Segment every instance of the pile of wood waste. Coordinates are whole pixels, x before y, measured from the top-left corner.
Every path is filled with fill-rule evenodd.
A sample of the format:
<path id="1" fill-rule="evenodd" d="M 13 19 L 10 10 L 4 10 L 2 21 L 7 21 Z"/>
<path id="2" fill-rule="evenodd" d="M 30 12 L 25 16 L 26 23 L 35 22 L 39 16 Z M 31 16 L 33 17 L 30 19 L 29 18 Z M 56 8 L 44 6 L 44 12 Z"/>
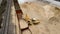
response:
<path id="1" fill-rule="evenodd" d="M 60 9 L 57 7 L 47 4 L 46 4 L 42 2 L 27 2 L 23 4 L 20 4 L 20 8 L 22 9 L 23 15 L 23 19 L 25 20 L 21 20 L 20 23 L 21 25 L 20 26 L 23 31 L 21 32 L 24 34 L 29 34 L 27 33 L 32 34 L 30 33 L 35 34 L 59 34 L 60 32 L 60 26 L 59 28 L 60 24 Z M 25 23 L 25 24 L 24 25 L 24 23 Z M 35 23 L 35 24 L 34 25 L 34 23 Z M 38 23 L 38 24 L 37 25 L 37 23 Z"/>

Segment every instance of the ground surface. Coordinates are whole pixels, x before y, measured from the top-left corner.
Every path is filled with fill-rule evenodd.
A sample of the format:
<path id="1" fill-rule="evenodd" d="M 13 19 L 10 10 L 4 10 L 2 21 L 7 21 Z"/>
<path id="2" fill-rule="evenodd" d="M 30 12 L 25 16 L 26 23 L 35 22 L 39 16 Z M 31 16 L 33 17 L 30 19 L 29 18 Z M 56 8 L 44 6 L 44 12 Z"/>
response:
<path id="1" fill-rule="evenodd" d="M 36 18 L 40 20 L 40 23 L 36 25 L 33 25 L 33 26 L 29 26 L 30 30 L 32 31 L 33 34 L 60 34 L 60 21 L 59 20 L 60 20 L 60 18 L 59 18 L 60 16 L 59 16 L 59 13 L 60 13 L 59 11 L 60 11 L 60 8 L 59 11 L 58 10 L 55 10 L 55 8 L 53 6 L 50 6 L 50 5 L 41 2 L 31 2 L 31 3 L 25 3 L 20 5 L 21 8 L 23 12 L 24 16 L 27 14 L 29 15 L 30 18 Z M 31 34 L 29 31 L 29 30 L 25 30 L 25 31 L 23 31 L 23 34 L 28 34 L 28 33 Z M 47 5 L 49 8 L 47 8 L 45 5 Z M 45 8 L 44 8 L 45 7 Z M 51 9 L 50 8 L 51 8 Z"/>

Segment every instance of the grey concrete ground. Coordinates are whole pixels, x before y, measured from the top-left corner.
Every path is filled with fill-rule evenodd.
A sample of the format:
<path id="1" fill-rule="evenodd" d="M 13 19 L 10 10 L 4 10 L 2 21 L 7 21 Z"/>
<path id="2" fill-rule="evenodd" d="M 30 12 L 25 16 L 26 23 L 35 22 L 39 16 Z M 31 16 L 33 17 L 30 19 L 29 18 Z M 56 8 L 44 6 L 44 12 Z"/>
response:
<path id="1" fill-rule="evenodd" d="M 52 4 L 56 4 L 54 5 L 60 6 L 60 2 L 59 1 L 51 0 L 44 0 L 50 2 Z"/>

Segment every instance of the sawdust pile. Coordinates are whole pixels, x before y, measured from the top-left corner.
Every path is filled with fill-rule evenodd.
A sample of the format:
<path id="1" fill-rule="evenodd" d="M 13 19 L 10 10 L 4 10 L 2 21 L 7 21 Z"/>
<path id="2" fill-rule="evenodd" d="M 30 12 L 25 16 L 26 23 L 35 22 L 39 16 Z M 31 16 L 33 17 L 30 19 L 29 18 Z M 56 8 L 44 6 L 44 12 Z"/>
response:
<path id="1" fill-rule="evenodd" d="M 60 24 L 60 9 L 59 8 L 48 4 L 44 5 L 42 4 L 44 3 L 37 3 L 39 2 L 35 3 L 31 2 L 32 3 L 29 2 L 27 2 L 23 4 L 20 4 L 20 6 L 23 12 L 23 17 L 27 16 L 26 15 L 26 13 L 29 17 L 30 18 L 36 18 L 40 20 L 40 24 L 36 26 L 37 28 L 35 29 L 39 29 L 39 34 L 41 34 L 43 31 L 43 34 L 59 34 L 60 32 L 60 26 L 59 28 Z M 34 31 L 32 28 L 32 27 L 30 28 Z M 40 28 L 41 26 L 41 30 Z"/>
<path id="2" fill-rule="evenodd" d="M 43 17 L 48 19 L 59 14 L 60 13 L 60 9 L 56 7 L 49 5 L 40 5 L 39 3 L 35 3 L 31 2 L 32 3 L 29 2 L 27 2 L 25 3 L 21 5 L 20 5 L 23 11 L 23 13 L 27 13 L 27 11 L 30 12 L 28 11 L 32 12 L 30 11 L 35 11 L 41 15 Z"/>

